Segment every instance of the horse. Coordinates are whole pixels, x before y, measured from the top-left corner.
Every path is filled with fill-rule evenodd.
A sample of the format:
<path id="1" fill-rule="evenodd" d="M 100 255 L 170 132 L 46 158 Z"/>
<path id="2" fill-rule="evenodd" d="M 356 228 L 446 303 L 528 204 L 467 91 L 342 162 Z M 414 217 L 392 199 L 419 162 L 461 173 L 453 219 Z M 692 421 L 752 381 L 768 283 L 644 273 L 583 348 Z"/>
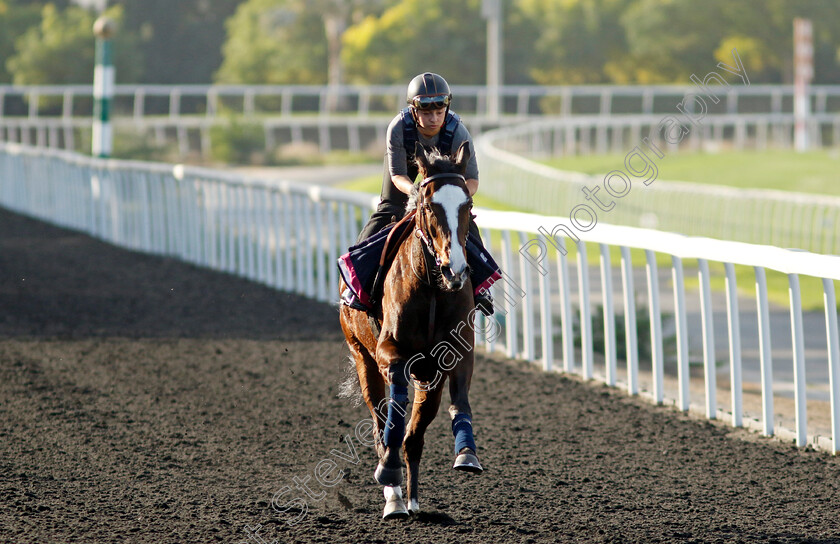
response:
<path id="1" fill-rule="evenodd" d="M 362 396 L 372 416 L 376 450 L 379 458 L 373 477 L 383 488 L 386 501 L 383 518 L 403 518 L 420 513 L 418 476 L 426 429 L 436 416 L 441 400 L 445 379 L 449 380 L 450 403 L 449 410 L 455 442 L 455 461 L 452 469 L 475 473 L 484 471 L 477 456 L 473 433 L 469 391 L 474 363 L 474 332 L 472 325 L 476 313 L 465 246 L 472 206 L 464 175 L 470 155 L 469 145 L 465 142 L 453 156 L 445 156 L 418 143 L 415 150 L 415 159 L 423 179 L 409 201 L 407 213 L 415 223 L 412 232 L 401 242 L 382 286 L 381 303 L 371 316 L 344 305 L 340 309 L 340 322 L 353 360 Z M 403 477 L 399 451 L 402 447 L 407 468 L 406 486 L 409 502 L 407 510 L 401 491 Z M 414 387 L 412 411 L 406 427 L 409 385 Z"/>

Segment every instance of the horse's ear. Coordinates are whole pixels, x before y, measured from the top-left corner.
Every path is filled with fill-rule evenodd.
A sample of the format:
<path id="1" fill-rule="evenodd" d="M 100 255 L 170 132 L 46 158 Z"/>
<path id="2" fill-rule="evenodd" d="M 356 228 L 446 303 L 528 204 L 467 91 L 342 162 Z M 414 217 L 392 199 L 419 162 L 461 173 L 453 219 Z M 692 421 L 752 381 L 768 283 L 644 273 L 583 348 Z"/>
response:
<path id="1" fill-rule="evenodd" d="M 466 167 L 471 157 L 470 145 L 468 141 L 464 141 L 460 146 L 458 150 L 455 155 L 455 162 L 456 166 L 463 171 L 466 171 Z"/>
<path id="2" fill-rule="evenodd" d="M 428 152 L 424 145 L 419 142 L 415 142 L 414 156 L 416 161 L 418 165 L 425 169 L 428 169 L 429 163 L 427 154 Z"/>

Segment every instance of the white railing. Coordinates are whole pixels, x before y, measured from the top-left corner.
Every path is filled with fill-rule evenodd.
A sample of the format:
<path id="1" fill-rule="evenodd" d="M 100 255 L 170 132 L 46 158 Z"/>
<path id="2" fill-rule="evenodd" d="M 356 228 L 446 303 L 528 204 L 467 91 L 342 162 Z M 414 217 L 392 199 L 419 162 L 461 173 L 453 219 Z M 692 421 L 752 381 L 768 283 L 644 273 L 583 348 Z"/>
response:
<path id="1" fill-rule="evenodd" d="M 840 253 L 840 198 L 759 189 L 747 190 L 693 183 L 664 181 L 659 170 L 677 146 L 663 142 L 656 128 L 662 118 L 658 116 L 629 116 L 612 118 L 582 117 L 543 120 L 487 132 L 477 139 L 476 146 L 482 160 L 482 192 L 518 208 L 543 214 L 568 216 L 577 205 L 586 204 L 599 215 L 599 220 L 619 225 L 648 227 L 691 235 L 800 249 L 827 254 Z M 697 149 L 720 146 L 724 134 L 729 134 L 731 146 L 736 149 L 754 148 L 765 149 L 769 146 L 788 147 L 793 134 L 793 117 L 760 115 L 717 116 L 709 115 L 686 138 L 683 147 Z M 630 180 L 632 189 L 622 198 L 612 198 L 603 187 L 605 175 L 593 176 L 551 168 L 527 158 L 610 152 L 631 155 L 631 146 L 636 146 L 645 155 L 637 154 L 631 159 L 636 172 L 631 172 L 626 160 L 617 162 L 614 169 Z M 840 114 L 812 117 L 812 141 L 840 145 Z M 604 211 L 583 193 L 584 188 L 600 191 L 599 199 L 606 204 L 615 203 L 612 209 Z M 647 138 L 666 158 L 661 159 L 643 142 Z M 642 182 L 653 177 L 648 186 Z"/>
<path id="2" fill-rule="evenodd" d="M 336 110 L 359 116 L 390 114 L 405 101 L 405 85 L 339 86 L 267 85 L 139 85 L 120 84 L 115 86 L 116 115 L 129 115 L 137 119 L 149 116 L 179 117 L 198 114 L 214 117 L 225 109 L 238 111 L 248 115 L 330 114 Z M 499 88 L 501 114 L 521 117 L 550 114 L 567 116 L 591 114 L 608 115 L 672 113 L 677 102 L 689 95 L 701 93 L 695 85 L 618 86 L 614 85 L 552 86 L 506 85 Z M 0 85 L 0 118 L 25 115 L 31 119 L 46 116 L 61 117 L 90 116 L 92 109 L 92 85 L 60 85 L 28 86 Z M 709 86 L 709 90 L 722 98 L 719 103 L 710 105 L 711 113 L 745 114 L 756 113 L 779 114 L 793 112 L 793 85 L 752 85 L 727 87 Z M 471 117 L 483 117 L 487 110 L 487 87 L 481 86 L 455 85 L 453 89 L 456 109 Z M 815 85 L 810 87 L 811 111 L 817 114 L 840 111 L 840 85 Z"/>
<path id="3" fill-rule="evenodd" d="M 338 86 L 198 85 L 116 85 L 112 120 L 119 134 L 152 138 L 157 147 L 173 141 L 182 157 L 194 152 L 209 158 L 211 146 L 211 127 L 228 123 L 227 113 L 236 112 L 263 128 L 266 153 L 271 153 L 283 144 L 315 143 L 320 151 L 349 150 L 355 153 L 383 140 L 388 121 L 404 104 L 404 86 Z M 565 87 L 507 86 L 500 88 L 501 115 L 487 115 L 487 89 L 481 86 L 454 86 L 454 109 L 460 113 L 474 135 L 501 126 L 547 116 L 571 118 L 545 150 L 581 153 L 618 149 L 643 124 L 660 121 L 663 114 L 675 114 L 677 103 L 698 93 L 696 86 L 569 86 Z M 0 141 L 73 150 L 81 132 L 87 133 L 93 105 L 91 86 L 0 86 Z M 722 99 L 718 104 L 707 103 L 708 113 L 721 121 L 715 125 L 707 123 L 701 137 L 693 136 L 689 143 L 728 141 L 736 149 L 774 145 L 788 147 L 792 138 L 792 86 L 755 85 L 708 88 Z M 811 86 L 811 141 L 819 145 L 836 145 L 840 140 L 840 86 Z"/>
<path id="4" fill-rule="evenodd" d="M 323 301 L 336 300 L 337 268 L 333 265 L 342 250 L 353 242 L 371 208 L 372 196 L 289 182 L 268 184 L 217 171 L 150 163 L 94 159 L 70 152 L 41 150 L 9 144 L 0 144 L 0 204 L 12 210 L 86 233 L 119 246 L 148 253 L 173 256 L 195 264 L 253 279 L 280 289 L 294 291 Z"/>
<path id="5" fill-rule="evenodd" d="M 808 403 L 821 403 L 829 425 L 810 429 L 813 445 L 836 453 L 840 444 L 840 361 L 834 281 L 840 280 L 840 258 L 754 245 L 688 237 L 651 230 L 604 225 L 575 237 L 568 222 L 560 218 L 478 210 L 478 223 L 502 263 L 505 279 L 494 286 L 499 319 L 477 321 L 477 341 L 489 350 L 542 363 L 546 370 L 561 369 L 614 386 L 623 383 L 631 395 L 646 391 L 656 404 L 671 398 L 680 410 L 690 410 L 692 397 L 703 400 L 701 409 L 709 419 L 730 416 L 733 426 L 755 426 L 766 435 L 787 433 L 778 425 L 795 427 L 792 436 L 800 446 L 809 443 Z M 328 302 L 337 300 L 336 258 L 351 242 L 376 200 L 369 196 L 287 182 L 263 183 L 219 172 L 165 165 L 94 159 L 71 153 L 0 144 L 0 203 L 7 208 L 86 233 L 127 248 L 175 257 Z M 814 315 L 801 310 L 800 276 L 819 280 L 824 298 L 823 334 L 812 323 Z M 756 313 L 744 312 L 745 299 L 738 297 L 736 267 L 749 267 L 754 273 Z M 786 275 L 791 296 L 788 310 L 771 305 L 767 293 L 767 275 Z M 745 403 L 746 374 L 755 373 L 759 389 L 757 415 Z M 673 307 L 676 356 L 672 362 L 666 354 L 667 307 Z M 725 270 L 726 292 L 722 301 L 711 291 L 711 270 L 717 265 Z M 640 353 L 640 317 L 650 318 L 650 358 Z M 696 259 L 700 292 L 698 309 L 684 278 L 693 267 Z M 699 388 L 690 375 L 691 355 L 699 349 L 703 359 Z M 728 375 L 729 400 L 717 395 L 719 373 Z M 624 329 L 626 361 L 619 366 L 617 338 Z M 600 254 L 599 272 L 591 270 L 587 254 L 594 247 Z M 786 316 L 790 340 L 787 346 L 775 320 Z M 720 345 L 728 346 L 727 367 L 716 368 Z M 603 354 L 595 351 L 597 329 L 604 330 Z M 646 292 L 647 310 L 636 309 L 637 294 Z M 790 393 L 795 404 L 788 412 L 773 400 L 787 400 Z M 644 268 L 633 268 L 633 251 L 643 254 Z M 670 275 L 660 272 L 657 256 L 669 263 Z M 758 358 L 747 353 L 750 342 L 757 343 Z M 597 304 L 603 308 L 602 324 L 594 319 Z M 576 275 L 570 269 L 571 253 L 575 253 Z M 614 271 L 611 248 L 621 263 Z M 714 312 L 725 305 L 725 319 Z M 576 315 L 580 340 L 575 340 Z"/>

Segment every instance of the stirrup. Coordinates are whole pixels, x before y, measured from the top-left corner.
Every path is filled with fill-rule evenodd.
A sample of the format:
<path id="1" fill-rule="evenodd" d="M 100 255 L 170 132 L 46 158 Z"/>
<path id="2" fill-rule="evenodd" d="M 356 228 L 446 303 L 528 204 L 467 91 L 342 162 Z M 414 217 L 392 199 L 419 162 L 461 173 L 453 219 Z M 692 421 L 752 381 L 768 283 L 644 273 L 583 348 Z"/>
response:
<path id="1" fill-rule="evenodd" d="M 348 287 L 342 292 L 341 299 L 341 303 L 353 309 L 367 312 L 369 308 L 368 309 Z"/>
<path id="2" fill-rule="evenodd" d="M 492 297 L 489 292 L 481 293 L 475 294 L 474 299 L 474 303 L 476 308 L 480 310 L 485 316 L 489 317 L 494 314 L 494 310 L 493 301 Z"/>

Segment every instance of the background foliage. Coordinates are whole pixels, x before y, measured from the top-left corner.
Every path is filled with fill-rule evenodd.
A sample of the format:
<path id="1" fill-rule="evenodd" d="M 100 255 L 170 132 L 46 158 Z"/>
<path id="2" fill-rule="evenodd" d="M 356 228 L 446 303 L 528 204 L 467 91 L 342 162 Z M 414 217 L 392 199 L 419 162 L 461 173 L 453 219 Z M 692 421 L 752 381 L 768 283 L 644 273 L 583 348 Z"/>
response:
<path id="1" fill-rule="evenodd" d="M 109 0 L 110 12 L 122 20 L 117 40 L 118 81 L 123 82 L 166 83 L 277 83 L 316 84 L 345 82 L 362 84 L 401 83 L 422 70 L 438 71 L 457 84 L 482 84 L 486 78 L 486 21 L 481 14 L 481 0 L 159 0 Z M 731 62 L 731 49 L 736 46 L 753 83 L 788 83 L 792 81 L 792 18 L 809 17 L 814 23 L 816 83 L 840 83 L 840 13 L 835 0 L 584 0 L 504 0 L 504 82 L 510 84 L 623 84 L 686 83 L 690 74 L 706 74 L 718 61 Z M 0 0 L 0 83 L 78 83 L 91 81 L 92 37 L 89 26 L 95 14 L 69 0 Z"/>

